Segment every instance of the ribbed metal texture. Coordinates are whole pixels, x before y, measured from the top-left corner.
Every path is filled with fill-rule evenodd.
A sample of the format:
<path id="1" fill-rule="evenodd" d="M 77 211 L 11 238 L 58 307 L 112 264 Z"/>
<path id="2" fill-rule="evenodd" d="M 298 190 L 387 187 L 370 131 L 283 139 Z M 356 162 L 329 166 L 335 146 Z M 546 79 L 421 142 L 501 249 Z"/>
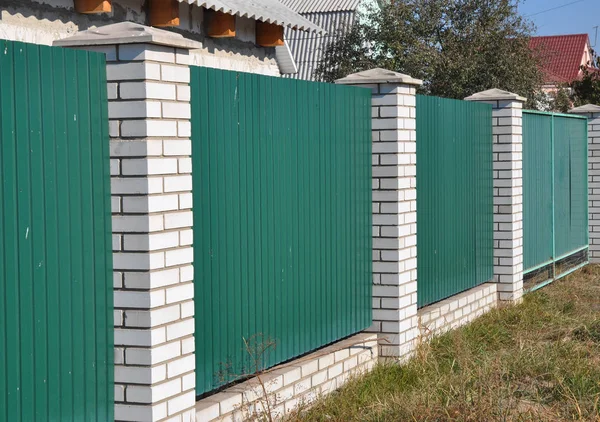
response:
<path id="1" fill-rule="evenodd" d="M 523 224 L 524 262 L 523 267 L 525 271 L 542 264 L 552 262 L 553 256 L 552 175 L 553 169 L 552 140 L 552 115 L 533 114 L 523 111 Z"/>
<path id="2" fill-rule="evenodd" d="M 417 222 L 417 254 L 418 258 L 417 275 L 418 292 L 417 300 L 420 307 L 439 301 L 493 279 L 493 198 L 492 147 L 492 106 L 484 104 L 425 96 L 417 96 Z"/>
<path id="3" fill-rule="evenodd" d="M 358 88 L 315 83 L 196 67 L 191 68 L 194 189 L 195 270 L 197 393 L 202 394 L 240 377 L 298 356 L 367 328 L 371 323 L 371 105 L 370 91 Z M 274 343 L 275 347 L 257 355 L 258 366 L 245 350 L 244 338 L 257 347 Z"/>
<path id="4" fill-rule="evenodd" d="M 353 10 L 345 11 L 310 13 L 303 14 L 306 18 L 325 30 L 326 34 L 309 33 L 290 30 L 286 30 L 285 38 L 289 44 L 294 58 L 298 67 L 298 73 L 289 75 L 292 78 L 307 80 L 315 80 L 314 72 L 324 53 L 328 45 L 336 41 L 345 34 L 354 23 L 356 12 Z"/>
<path id="5" fill-rule="evenodd" d="M 523 185 L 524 271 L 527 272 L 561 259 L 586 247 L 588 242 L 587 153 L 587 120 L 581 117 L 547 113 L 524 111 L 523 116 Z"/>
<path id="6" fill-rule="evenodd" d="M 306 13 L 325 12 L 350 11 L 355 11 L 364 0 L 280 0 L 283 4 L 295 11 L 302 14 Z"/>
<path id="7" fill-rule="evenodd" d="M 587 156 L 587 120 L 577 117 L 555 116 L 554 121 L 555 186 L 556 256 L 560 257 L 570 254 L 588 244 L 588 235 Z"/>
<path id="8" fill-rule="evenodd" d="M 278 0 L 177 0 L 180 1 L 229 14 L 283 26 L 297 30 L 316 32 L 321 33 L 323 30 L 290 8 L 285 6 Z"/>
<path id="9" fill-rule="evenodd" d="M 112 270 L 107 98 L 104 55 L 0 40 L 0 421 L 107 421 L 113 419 L 113 325 Z"/>

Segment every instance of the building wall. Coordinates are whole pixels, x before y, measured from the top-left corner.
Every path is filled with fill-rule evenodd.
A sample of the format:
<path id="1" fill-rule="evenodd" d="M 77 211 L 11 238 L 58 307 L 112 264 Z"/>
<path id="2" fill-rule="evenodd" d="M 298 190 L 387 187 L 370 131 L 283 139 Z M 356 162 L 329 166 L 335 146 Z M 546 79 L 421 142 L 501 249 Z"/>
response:
<path id="1" fill-rule="evenodd" d="M 0 15 L 0 39 L 4 39 L 46 45 L 51 45 L 53 41 L 73 35 L 79 31 L 124 21 L 129 21 L 148 25 L 145 0 L 113 0 L 113 12 L 99 15 L 86 15 L 75 12 L 72 0 L 3 0 Z M 275 56 L 275 49 L 255 46 L 254 20 L 245 18 L 237 18 L 237 37 L 233 39 L 214 39 L 203 36 L 203 8 L 181 3 L 180 8 L 181 25 L 172 29 L 188 38 L 201 42 L 204 48 L 190 52 L 191 64 L 275 76 L 280 75 Z"/>

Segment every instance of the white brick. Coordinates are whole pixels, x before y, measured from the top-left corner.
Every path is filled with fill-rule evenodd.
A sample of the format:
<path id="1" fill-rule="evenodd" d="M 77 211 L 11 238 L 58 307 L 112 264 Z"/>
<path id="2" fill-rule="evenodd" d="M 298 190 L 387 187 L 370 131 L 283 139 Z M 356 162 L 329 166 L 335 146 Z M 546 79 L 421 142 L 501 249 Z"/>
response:
<path id="1" fill-rule="evenodd" d="M 167 65 L 163 64 L 161 67 L 161 80 L 169 82 L 190 83 L 190 72 L 189 67 L 185 66 L 181 66 Z"/>
<path id="2" fill-rule="evenodd" d="M 193 374 L 189 374 L 182 377 L 182 390 L 185 391 L 192 389 L 194 389 L 196 385 L 195 382 L 195 373 L 191 373 Z"/>
<path id="3" fill-rule="evenodd" d="M 178 121 L 177 124 L 178 122 L 177 136 L 182 137 L 191 137 L 191 122 L 187 121 Z"/>
<path id="4" fill-rule="evenodd" d="M 164 219 L 164 225 L 165 229 L 185 228 L 193 226 L 193 211 L 182 211 L 184 212 L 171 213 L 165 214 Z"/>
<path id="5" fill-rule="evenodd" d="M 177 100 L 182 101 L 189 101 L 191 97 L 190 90 L 190 86 L 186 85 L 177 85 Z"/>
<path id="6" fill-rule="evenodd" d="M 107 81 L 114 81 L 137 80 L 143 80 L 147 79 L 152 80 L 160 80 L 160 65 L 154 63 L 140 62 L 138 63 L 111 63 L 107 64 Z"/>
<path id="7" fill-rule="evenodd" d="M 137 272 L 125 273 L 125 284 L 127 288 L 134 289 L 153 289 L 176 284 L 180 282 L 180 269 L 167 269 L 158 271 L 138 273 Z"/>
<path id="8" fill-rule="evenodd" d="M 123 232 L 125 233 L 130 232 L 134 233 L 141 232 L 151 232 L 163 230 L 163 215 L 157 215 L 150 216 L 146 215 L 113 215 L 112 220 L 113 232 Z"/>
<path id="9" fill-rule="evenodd" d="M 191 300 L 187 302 L 185 302 L 180 304 L 181 312 L 181 317 L 182 319 L 194 316 L 194 302 L 195 301 Z"/>
<path id="10" fill-rule="evenodd" d="M 127 348 L 125 354 L 126 363 L 130 365 L 155 365 L 159 363 L 165 362 L 181 356 L 181 345 L 179 341 L 173 342 L 151 348 L 137 349 L 139 348 Z"/>
<path id="11" fill-rule="evenodd" d="M 163 150 L 165 156 L 191 156 L 191 140 L 163 140 Z"/>
<path id="12" fill-rule="evenodd" d="M 125 311 L 125 324 L 127 327 L 142 328 L 150 328 L 165 324 L 180 319 L 180 306 L 171 306 L 171 307 L 149 310 L 129 310 Z"/>
<path id="13" fill-rule="evenodd" d="M 193 263 L 193 248 L 189 247 L 190 248 L 183 248 L 165 251 L 165 264 L 167 267 L 191 263 Z"/>
<path id="14" fill-rule="evenodd" d="M 177 136 L 178 129 L 177 128 L 177 121 L 159 120 L 132 120 L 128 121 L 123 121 L 121 125 L 121 137 L 144 137 L 148 136 L 159 137 L 163 137 Z"/>
<path id="15" fill-rule="evenodd" d="M 148 347 L 166 342 L 166 332 L 164 327 L 149 329 L 115 328 L 114 333 L 114 339 L 115 345 L 132 346 Z"/>
<path id="16" fill-rule="evenodd" d="M 147 158 L 145 159 L 123 159 L 121 164 L 123 175 L 148 175 L 171 174 L 178 174 L 178 163 L 177 159 L 171 158 Z"/>
<path id="17" fill-rule="evenodd" d="M 135 157 L 156 156 L 162 154 L 162 141 L 158 140 L 110 140 L 110 157 Z"/>
<path id="18" fill-rule="evenodd" d="M 154 406 L 145 405 L 119 404 L 115 405 L 115 415 L 114 413 L 115 420 L 136 422 L 142 420 L 155 421 L 163 419 L 167 416 L 167 407 L 166 403 L 161 403 Z"/>
<path id="19" fill-rule="evenodd" d="M 165 294 L 164 290 L 146 291 L 136 291 L 118 290 L 114 292 L 114 308 L 121 308 L 148 309 L 161 306 L 165 304 Z"/>
<path id="20" fill-rule="evenodd" d="M 192 162 L 191 158 L 182 158 L 178 159 L 178 171 L 180 174 L 183 173 L 192 173 Z"/>
<path id="21" fill-rule="evenodd" d="M 175 247 L 179 246 L 179 234 L 176 232 L 167 232 L 163 233 L 141 234 L 124 235 L 124 249 L 130 251 L 153 251 Z"/>
<path id="22" fill-rule="evenodd" d="M 129 196 L 123 197 L 123 211 L 127 213 L 141 213 L 171 211 L 179 210 L 179 195 L 154 195 L 152 196 L 147 196 L 131 197 Z"/>
<path id="23" fill-rule="evenodd" d="M 191 115 L 191 109 L 189 103 L 179 102 L 162 102 L 162 117 L 165 118 L 186 119 L 190 119 Z"/>
<path id="24" fill-rule="evenodd" d="M 108 111 L 109 119 L 147 118 L 148 117 L 161 118 L 161 103 L 157 101 L 111 101 L 108 105 Z"/>
<path id="25" fill-rule="evenodd" d="M 163 252 L 155 253 L 140 253 L 121 252 L 117 253 L 113 253 L 113 264 L 115 269 L 124 270 L 149 270 L 163 268 L 165 265 L 165 257 Z"/>
<path id="26" fill-rule="evenodd" d="M 195 339 L 194 337 L 190 337 L 182 340 L 181 341 L 182 354 L 186 354 L 193 353 L 195 350 Z"/>
<path id="27" fill-rule="evenodd" d="M 179 245 L 182 246 L 191 246 L 193 243 L 193 230 L 189 229 L 191 230 L 184 230 L 180 232 L 179 233 Z"/>
<path id="28" fill-rule="evenodd" d="M 179 209 L 191 209 L 193 205 L 193 195 L 190 193 L 184 193 L 179 195 Z"/>
<path id="29" fill-rule="evenodd" d="M 176 100 L 177 94 L 176 85 L 156 82 L 125 82 L 120 84 L 120 95 L 122 99 L 149 99 L 172 100 Z"/>
<path id="30" fill-rule="evenodd" d="M 180 176 L 173 176 L 164 178 L 164 192 L 192 191 L 192 175 L 182 175 Z"/>
<path id="31" fill-rule="evenodd" d="M 178 323 L 171 324 L 166 327 L 167 333 L 166 332 L 167 337 L 167 341 L 170 341 L 174 339 L 183 337 L 194 334 L 194 326 L 195 322 L 193 318 L 189 318 L 191 319 L 184 320 Z"/>
<path id="32" fill-rule="evenodd" d="M 168 363 L 167 364 L 167 377 L 172 378 L 188 372 L 194 371 L 195 367 L 195 355 L 189 355 Z"/>
<path id="33" fill-rule="evenodd" d="M 173 415 L 182 411 L 188 409 L 194 408 L 195 404 L 195 391 L 191 391 L 181 395 L 173 399 L 169 400 L 167 404 L 168 408 L 168 414 Z"/>
<path id="34" fill-rule="evenodd" d="M 129 178 L 111 178 L 111 192 L 113 195 L 126 194 L 149 194 L 162 193 L 163 187 L 163 179 L 159 177 L 151 178 L 136 178 L 133 177 Z"/>
<path id="35" fill-rule="evenodd" d="M 194 298 L 194 283 L 187 283 L 174 287 L 166 289 L 166 303 L 170 304 L 172 303 L 185 301 L 190 300 Z"/>
<path id="36" fill-rule="evenodd" d="M 127 397 L 128 401 L 140 403 L 151 403 L 160 401 L 166 398 L 171 397 L 181 392 L 181 381 L 177 379 L 175 380 L 167 381 L 159 385 L 147 386 L 128 386 L 127 391 Z"/>

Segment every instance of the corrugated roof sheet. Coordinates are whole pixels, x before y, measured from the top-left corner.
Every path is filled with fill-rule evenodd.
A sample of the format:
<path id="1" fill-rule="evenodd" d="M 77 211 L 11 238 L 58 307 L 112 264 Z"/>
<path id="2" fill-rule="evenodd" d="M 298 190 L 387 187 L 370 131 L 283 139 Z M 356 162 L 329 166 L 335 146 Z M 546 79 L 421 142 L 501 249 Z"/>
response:
<path id="1" fill-rule="evenodd" d="M 321 28 L 277 0 L 178 0 L 184 2 L 229 14 L 284 26 L 291 29 L 309 31 L 320 33 L 324 32 Z"/>
<path id="2" fill-rule="evenodd" d="M 304 15 L 308 19 L 321 27 L 326 31 L 326 35 L 315 34 L 287 31 L 285 37 L 289 44 L 298 68 L 298 73 L 289 76 L 293 78 L 307 80 L 314 80 L 314 71 L 320 61 L 324 51 L 328 44 L 337 40 L 353 25 L 356 17 L 355 11 L 340 11 L 336 12 L 316 13 L 308 13 Z"/>
<path id="3" fill-rule="evenodd" d="M 342 11 L 355 11 L 363 0 L 282 0 L 283 4 L 295 11 L 302 14 L 307 13 L 329 12 Z"/>
<path id="4" fill-rule="evenodd" d="M 586 45 L 589 41 L 588 34 L 573 34 L 575 35 L 547 36 L 532 37 L 530 41 L 530 47 L 533 49 L 540 49 L 546 60 L 543 71 L 546 75 L 546 82 L 572 82 L 578 78 Z"/>

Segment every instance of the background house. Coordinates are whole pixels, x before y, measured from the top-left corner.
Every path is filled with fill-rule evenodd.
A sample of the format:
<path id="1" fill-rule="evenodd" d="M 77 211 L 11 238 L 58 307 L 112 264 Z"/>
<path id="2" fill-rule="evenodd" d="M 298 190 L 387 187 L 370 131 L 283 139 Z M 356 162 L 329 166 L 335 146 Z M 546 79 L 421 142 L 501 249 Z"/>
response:
<path id="1" fill-rule="evenodd" d="M 543 70 L 545 75 L 544 88 L 545 91 L 554 91 L 559 85 L 572 82 L 581 76 L 581 66 L 586 65 L 592 59 L 592 55 L 589 37 L 587 34 L 574 34 L 570 35 L 546 36 L 532 37 L 530 41 L 531 48 L 540 52 L 544 58 L 544 65 Z"/>
<path id="2" fill-rule="evenodd" d="M 289 76 L 306 80 L 315 80 L 314 72 L 327 46 L 341 37 L 354 23 L 356 19 L 360 19 L 361 13 L 379 5 L 378 0 L 282 0 L 282 3 L 295 11 L 311 22 L 324 29 L 325 33 L 302 33 L 298 31 L 286 31 L 286 39 L 297 66 L 298 72 Z"/>
<path id="3" fill-rule="evenodd" d="M 276 53 L 276 46 L 283 43 L 283 28 L 287 29 L 289 35 L 298 31 L 322 31 L 317 26 L 277 0 L 255 0 L 251 2 L 240 0 L 207 0 L 38 0 L 3 0 L 0 15 L 0 39 L 47 45 L 51 45 L 53 41 L 70 36 L 80 31 L 115 23 L 126 21 L 168 29 L 182 34 L 185 38 L 201 42 L 202 48 L 191 53 L 192 64 L 203 66 L 276 76 L 285 73 L 290 59 L 284 50 Z M 262 40 L 258 37 L 271 29 L 281 30 L 281 36 L 274 40 Z"/>

